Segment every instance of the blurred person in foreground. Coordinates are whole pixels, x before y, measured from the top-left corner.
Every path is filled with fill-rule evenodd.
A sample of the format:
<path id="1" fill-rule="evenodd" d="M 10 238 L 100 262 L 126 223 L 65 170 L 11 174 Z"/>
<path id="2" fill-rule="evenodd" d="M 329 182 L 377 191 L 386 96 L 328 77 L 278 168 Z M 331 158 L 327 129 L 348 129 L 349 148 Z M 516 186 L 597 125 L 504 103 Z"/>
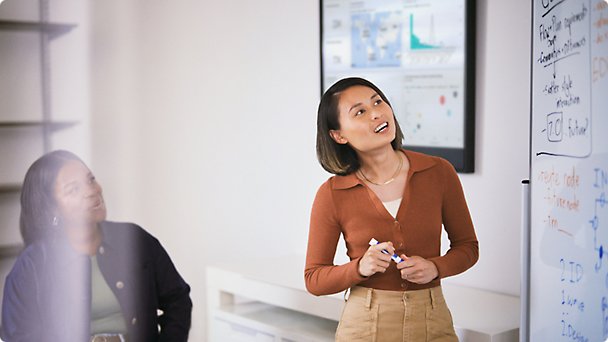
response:
<path id="1" fill-rule="evenodd" d="M 5 282 L 2 312 L 2 339 L 7 342 L 20 341 L 102 341 L 109 342 L 187 341 L 191 320 L 192 303 L 189 295 L 190 287 L 180 276 L 167 253 L 157 239 L 135 224 L 106 221 L 106 208 L 99 183 L 82 160 L 71 152 L 59 150 L 44 155 L 34 162 L 26 173 L 21 194 L 20 230 L 25 244 Z"/>

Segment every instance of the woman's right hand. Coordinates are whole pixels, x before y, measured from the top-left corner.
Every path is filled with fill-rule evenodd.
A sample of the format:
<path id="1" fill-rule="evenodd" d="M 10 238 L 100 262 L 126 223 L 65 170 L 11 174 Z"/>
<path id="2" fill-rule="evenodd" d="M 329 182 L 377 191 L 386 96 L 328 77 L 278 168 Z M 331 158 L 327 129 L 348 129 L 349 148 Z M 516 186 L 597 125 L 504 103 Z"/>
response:
<path id="1" fill-rule="evenodd" d="M 364 277 L 368 277 L 378 272 L 384 273 L 390 264 L 391 256 L 395 250 L 391 241 L 370 246 L 364 255 L 359 261 L 359 265 L 358 270 L 360 275 Z M 382 253 L 383 249 L 389 252 L 389 255 Z"/>

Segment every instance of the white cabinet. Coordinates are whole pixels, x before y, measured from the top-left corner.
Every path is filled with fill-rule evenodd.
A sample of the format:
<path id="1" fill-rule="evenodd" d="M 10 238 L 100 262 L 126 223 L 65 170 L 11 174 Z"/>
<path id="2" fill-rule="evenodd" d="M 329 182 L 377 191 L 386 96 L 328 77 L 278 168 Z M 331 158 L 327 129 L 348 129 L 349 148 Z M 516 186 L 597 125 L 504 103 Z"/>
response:
<path id="1" fill-rule="evenodd" d="M 304 284 L 304 256 L 292 256 L 274 259 L 252 260 L 241 260 L 236 264 L 215 265 L 207 267 L 207 324 L 208 338 L 209 342 L 268 341 L 276 342 L 289 341 L 333 341 L 336 328 L 344 303 L 342 294 L 328 296 L 316 297 L 306 292 Z M 518 342 L 519 310 L 520 298 L 450 284 L 444 281 L 443 292 L 452 313 L 457 334 L 462 342 Z"/>
<path id="2" fill-rule="evenodd" d="M 227 305 L 212 311 L 212 325 L 210 341 L 311 341 L 333 341 L 337 322 L 297 311 L 287 309 L 257 301 L 250 301 L 246 303 Z"/>
<path id="3" fill-rule="evenodd" d="M 297 259 L 286 258 L 273 260 L 248 260 L 245 267 L 241 261 L 238 266 L 207 267 L 207 296 L 208 337 L 209 341 L 319 341 L 333 341 L 338 318 L 341 311 L 341 299 L 339 295 L 323 297 L 315 297 L 307 293 L 303 287 L 303 266 Z"/>

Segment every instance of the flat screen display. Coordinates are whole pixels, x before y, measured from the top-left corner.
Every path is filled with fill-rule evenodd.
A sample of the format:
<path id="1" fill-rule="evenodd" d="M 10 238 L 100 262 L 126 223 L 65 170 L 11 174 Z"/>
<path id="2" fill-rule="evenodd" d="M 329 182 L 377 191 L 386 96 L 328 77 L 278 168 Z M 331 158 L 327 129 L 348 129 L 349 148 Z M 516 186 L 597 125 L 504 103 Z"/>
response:
<path id="1" fill-rule="evenodd" d="M 403 147 L 447 158 L 460 172 L 473 172 L 474 139 L 474 3 L 465 0 L 321 0 L 321 38 L 322 88 L 323 92 L 341 78 L 355 76 L 367 79 L 378 86 L 388 98 L 405 136 Z"/>

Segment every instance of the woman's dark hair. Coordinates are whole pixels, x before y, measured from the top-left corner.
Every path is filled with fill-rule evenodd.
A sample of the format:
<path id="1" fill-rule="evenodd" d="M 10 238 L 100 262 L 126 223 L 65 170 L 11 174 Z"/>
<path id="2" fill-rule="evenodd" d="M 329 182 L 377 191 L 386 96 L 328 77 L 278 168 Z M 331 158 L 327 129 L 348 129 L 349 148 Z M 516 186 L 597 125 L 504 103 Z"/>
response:
<path id="1" fill-rule="evenodd" d="M 57 150 L 48 153 L 39 158 L 31 165 L 26 173 L 23 183 L 21 195 L 20 231 L 23 239 L 26 246 L 40 239 L 60 234 L 60 230 L 57 226 L 61 223 L 61 219 L 57 217 L 57 202 L 55 196 L 55 183 L 60 169 L 69 161 L 83 161 L 78 157 L 70 152 L 62 150 Z"/>
<path id="2" fill-rule="evenodd" d="M 339 144 L 333 140 L 329 134 L 330 130 L 339 130 L 339 113 L 338 106 L 340 93 L 345 90 L 353 86 L 364 86 L 372 89 L 392 108 L 389 101 L 381 90 L 372 83 L 364 79 L 356 77 L 343 78 L 331 86 L 322 96 L 318 107 L 316 147 L 318 160 L 323 168 L 330 173 L 338 175 L 344 175 L 349 174 L 358 170 L 360 165 L 356 152 L 349 144 Z M 403 133 L 395 117 L 396 134 L 395 138 L 391 143 L 392 147 L 396 150 L 400 148 L 403 140 Z"/>

